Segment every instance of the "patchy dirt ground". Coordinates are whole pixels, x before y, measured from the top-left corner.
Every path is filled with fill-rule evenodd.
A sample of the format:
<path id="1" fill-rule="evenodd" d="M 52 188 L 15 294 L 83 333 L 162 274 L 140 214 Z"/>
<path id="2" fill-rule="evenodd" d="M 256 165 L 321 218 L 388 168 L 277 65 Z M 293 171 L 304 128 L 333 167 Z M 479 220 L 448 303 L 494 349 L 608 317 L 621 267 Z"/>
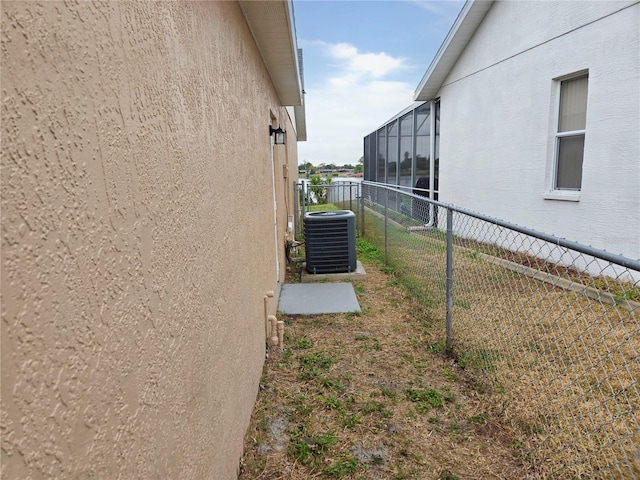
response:
<path id="1" fill-rule="evenodd" d="M 372 479 L 521 479 L 531 476 L 530 463 L 520 450 L 521 445 L 515 433 L 500 422 L 498 411 L 487 411 L 487 406 L 500 402 L 485 402 L 485 397 L 501 395 L 478 383 L 443 352 L 441 325 L 436 329 L 422 309 L 405 294 L 392 275 L 384 273 L 374 262 L 364 262 L 368 278 L 353 283 L 362 309 L 362 314 L 327 315 L 312 317 L 286 317 L 285 349 L 283 353 L 272 352 L 265 365 L 259 396 L 245 441 L 245 454 L 242 460 L 240 479 L 299 479 L 322 478 Z"/>

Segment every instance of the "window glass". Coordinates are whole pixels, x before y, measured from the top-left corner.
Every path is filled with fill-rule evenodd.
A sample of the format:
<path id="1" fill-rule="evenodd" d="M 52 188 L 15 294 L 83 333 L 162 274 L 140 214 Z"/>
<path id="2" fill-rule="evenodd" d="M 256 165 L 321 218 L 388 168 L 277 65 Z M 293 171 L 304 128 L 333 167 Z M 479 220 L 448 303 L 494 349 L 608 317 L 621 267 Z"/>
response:
<path id="1" fill-rule="evenodd" d="M 575 136 L 567 136 L 558 138 L 558 164 L 556 184 L 558 189 L 564 189 L 577 190 L 581 188 L 582 167 L 584 144 L 584 135 L 579 135 Z"/>
<path id="2" fill-rule="evenodd" d="M 558 131 L 561 132 L 581 130 L 585 130 L 586 118 L 587 96 L 587 85 L 588 77 L 584 76 L 579 78 L 563 81 L 561 84 L 560 98 L 559 125 Z"/>
<path id="3" fill-rule="evenodd" d="M 587 99 L 588 75 L 562 81 L 560 85 L 560 96 L 558 116 L 558 131 L 556 135 L 555 182 L 554 188 L 558 190 L 581 190 L 581 185 L 585 138 Z"/>

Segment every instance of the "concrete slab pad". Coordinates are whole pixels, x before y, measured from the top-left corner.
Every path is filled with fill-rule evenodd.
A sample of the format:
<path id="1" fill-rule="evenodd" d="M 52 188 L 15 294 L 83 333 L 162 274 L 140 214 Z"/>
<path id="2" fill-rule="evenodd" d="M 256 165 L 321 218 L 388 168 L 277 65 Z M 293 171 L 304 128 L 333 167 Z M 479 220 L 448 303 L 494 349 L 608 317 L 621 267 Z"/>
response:
<path id="1" fill-rule="evenodd" d="M 301 275 L 301 282 L 304 283 L 342 281 L 348 278 L 349 279 L 357 280 L 366 278 L 366 272 L 361 262 L 357 260 L 357 264 L 355 272 L 336 273 L 328 274 L 310 274 L 305 270 L 305 266 L 303 263 L 303 269 Z"/>
<path id="2" fill-rule="evenodd" d="M 361 312 L 352 283 L 342 282 L 340 283 L 318 283 L 296 284 L 284 284 L 281 289 L 278 306 L 278 311 L 284 314 L 301 315 L 310 315 L 336 313 Z"/>

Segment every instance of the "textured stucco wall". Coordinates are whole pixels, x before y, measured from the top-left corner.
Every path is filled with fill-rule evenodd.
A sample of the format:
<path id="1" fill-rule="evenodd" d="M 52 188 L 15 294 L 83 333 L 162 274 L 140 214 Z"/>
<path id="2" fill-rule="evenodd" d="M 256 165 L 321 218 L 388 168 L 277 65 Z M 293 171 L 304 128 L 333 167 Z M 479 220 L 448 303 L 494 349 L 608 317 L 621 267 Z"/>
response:
<path id="1" fill-rule="evenodd" d="M 640 4 L 614 14 L 614 12 L 634 2 L 595 1 L 579 2 L 498 2 L 493 6 L 441 89 L 441 199 L 480 212 L 634 258 L 640 257 Z M 583 179 L 579 202 L 544 199 L 551 186 L 557 89 L 553 79 L 585 69 L 589 70 L 589 85 Z"/>
<path id="2" fill-rule="evenodd" d="M 1 88 L 2 92 L 2 334 L 2 478 L 235 478 L 243 438 L 256 395 L 265 352 L 263 294 L 276 288 L 272 158 L 268 126 L 273 118 L 293 133 L 285 108 L 281 106 L 240 9 L 236 2 L 24 2 L 2 2 Z M 288 147 L 275 147 L 281 173 L 283 163 L 297 165 L 295 136 L 290 133 Z M 278 237 L 283 280 L 285 222 L 280 221 Z M 284 199 L 283 173 L 275 174 L 276 188 Z"/>

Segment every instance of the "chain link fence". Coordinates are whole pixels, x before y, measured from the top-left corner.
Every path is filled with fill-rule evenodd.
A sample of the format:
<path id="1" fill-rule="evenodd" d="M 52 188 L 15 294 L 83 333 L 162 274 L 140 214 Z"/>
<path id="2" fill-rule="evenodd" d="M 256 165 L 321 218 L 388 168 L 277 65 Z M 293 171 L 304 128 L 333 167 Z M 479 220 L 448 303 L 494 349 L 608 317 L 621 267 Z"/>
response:
<path id="1" fill-rule="evenodd" d="M 304 227 L 303 222 L 305 214 L 310 211 L 319 211 L 327 209 L 340 209 L 353 211 L 359 218 L 361 209 L 360 197 L 361 195 L 361 181 L 354 181 L 342 180 L 333 180 L 328 183 L 313 184 L 309 181 L 302 181 L 294 182 L 293 186 L 294 190 L 294 196 L 297 200 L 294 204 L 294 216 L 295 222 L 294 229 L 297 239 L 302 239 Z"/>
<path id="2" fill-rule="evenodd" d="M 518 440 L 513 452 L 532 464 L 537 478 L 640 478 L 640 262 L 524 228 L 428 199 L 428 192 L 363 182 L 361 194 L 361 215 L 366 238 L 384 249 L 386 262 L 429 314 L 435 326 L 442 329 L 442 348 L 452 356 L 455 366 L 470 374 L 474 387 L 493 416 L 501 418 Z"/>

